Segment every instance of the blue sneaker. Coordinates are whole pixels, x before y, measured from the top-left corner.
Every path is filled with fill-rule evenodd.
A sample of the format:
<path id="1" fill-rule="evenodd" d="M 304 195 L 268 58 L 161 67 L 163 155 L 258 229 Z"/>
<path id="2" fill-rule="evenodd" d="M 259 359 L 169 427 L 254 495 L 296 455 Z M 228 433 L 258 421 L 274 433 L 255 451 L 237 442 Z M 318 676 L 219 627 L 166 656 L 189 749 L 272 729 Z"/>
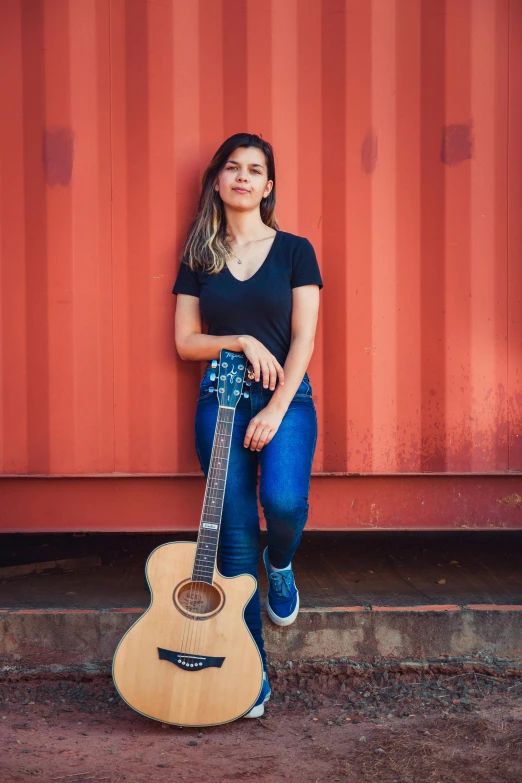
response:
<path id="1" fill-rule="evenodd" d="M 243 716 L 245 718 L 258 718 L 263 716 L 264 712 L 264 703 L 270 699 L 271 692 L 266 671 L 263 671 L 263 679 L 261 692 L 255 704 L 248 713 Z"/>
<path id="2" fill-rule="evenodd" d="M 281 571 L 274 571 L 269 563 L 268 554 L 268 547 L 266 547 L 263 553 L 263 560 L 267 573 L 269 587 L 265 605 L 270 618 L 277 626 L 287 626 L 294 622 L 297 616 L 299 609 L 299 592 L 296 587 L 293 573 L 291 567 L 287 570 Z"/>

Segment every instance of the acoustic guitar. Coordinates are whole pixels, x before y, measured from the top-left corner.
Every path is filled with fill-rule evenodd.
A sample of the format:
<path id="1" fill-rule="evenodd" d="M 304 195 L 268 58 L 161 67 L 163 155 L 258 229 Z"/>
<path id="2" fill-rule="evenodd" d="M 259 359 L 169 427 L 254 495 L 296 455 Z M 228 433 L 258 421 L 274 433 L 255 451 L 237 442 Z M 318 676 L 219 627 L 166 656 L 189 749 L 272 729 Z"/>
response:
<path id="1" fill-rule="evenodd" d="M 149 555 L 145 569 L 151 600 L 149 608 L 127 631 L 117 647 L 113 661 L 113 680 L 120 695 L 129 706 L 145 716 L 169 724 L 200 727 L 223 724 L 241 717 L 253 707 L 261 691 L 263 674 L 263 664 L 258 648 L 244 620 L 244 610 L 257 586 L 257 580 L 249 574 L 226 578 L 217 570 L 216 561 L 235 410 L 241 395 L 247 398 L 254 373 L 244 353 L 221 350 L 217 375 L 212 372 L 211 381 L 217 380 L 215 391 L 220 401 L 197 541 L 161 544 Z M 211 368 L 218 368 L 215 359 Z"/>

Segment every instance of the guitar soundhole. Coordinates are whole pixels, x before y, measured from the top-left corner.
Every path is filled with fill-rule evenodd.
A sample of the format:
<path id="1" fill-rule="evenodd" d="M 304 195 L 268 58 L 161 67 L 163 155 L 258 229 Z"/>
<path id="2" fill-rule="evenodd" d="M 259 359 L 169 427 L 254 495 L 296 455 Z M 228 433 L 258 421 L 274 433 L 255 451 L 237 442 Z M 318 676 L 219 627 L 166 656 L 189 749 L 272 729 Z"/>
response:
<path id="1" fill-rule="evenodd" d="M 221 610 L 224 603 L 224 595 L 219 587 L 202 582 L 189 580 L 183 582 L 175 588 L 173 596 L 174 602 L 177 607 L 182 613 L 195 619 L 206 619 L 214 615 Z"/>

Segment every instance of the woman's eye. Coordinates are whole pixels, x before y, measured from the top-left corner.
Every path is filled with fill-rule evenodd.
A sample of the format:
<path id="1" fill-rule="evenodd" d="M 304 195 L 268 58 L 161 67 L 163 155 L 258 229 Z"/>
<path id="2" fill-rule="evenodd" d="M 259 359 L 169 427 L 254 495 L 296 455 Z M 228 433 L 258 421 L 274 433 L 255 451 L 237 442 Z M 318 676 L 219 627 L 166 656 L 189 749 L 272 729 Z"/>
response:
<path id="1" fill-rule="evenodd" d="M 252 173 L 260 174 L 261 172 L 256 169 L 252 169 L 251 172 Z M 228 166 L 226 170 L 233 170 L 237 167 L 233 166 Z"/>

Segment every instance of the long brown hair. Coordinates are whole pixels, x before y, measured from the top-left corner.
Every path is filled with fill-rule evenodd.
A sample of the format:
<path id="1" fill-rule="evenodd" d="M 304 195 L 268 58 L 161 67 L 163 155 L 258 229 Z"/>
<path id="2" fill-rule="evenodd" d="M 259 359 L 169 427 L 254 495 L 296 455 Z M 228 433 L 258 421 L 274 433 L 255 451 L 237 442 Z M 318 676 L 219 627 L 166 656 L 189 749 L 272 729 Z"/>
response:
<path id="1" fill-rule="evenodd" d="M 260 215 L 263 223 L 279 231 L 280 227 L 275 216 L 276 186 L 274 156 L 272 146 L 256 134 L 238 133 L 226 139 L 217 150 L 202 177 L 202 187 L 196 213 L 191 223 L 181 251 L 181 261 L 188 264 L 192 270 L 202 269 L 211 274 L 217 274 L 223 269 L 230 252 L 228 241 L 226 237 L 226 214 L 221 196 L 214 186 L 218 175 L 235 149 L 239 147 L 256 147 L 262 150 L 266 159 L 268 179 L 273 181 L 273 186 L 268 196 L 262 199 L 260 206 Z"/>

